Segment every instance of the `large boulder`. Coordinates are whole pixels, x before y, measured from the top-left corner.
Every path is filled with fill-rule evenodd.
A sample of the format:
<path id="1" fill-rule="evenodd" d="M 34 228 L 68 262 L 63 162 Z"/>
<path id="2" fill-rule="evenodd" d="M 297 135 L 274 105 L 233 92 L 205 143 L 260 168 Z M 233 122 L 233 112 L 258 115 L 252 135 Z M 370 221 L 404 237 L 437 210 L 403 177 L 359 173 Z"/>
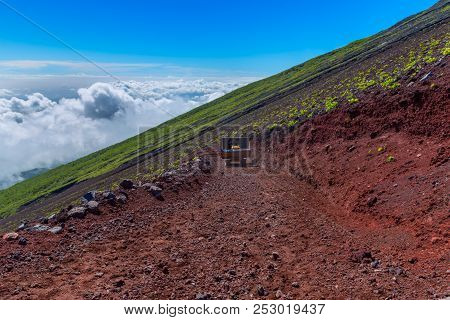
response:
<path id="1" fill-rule="evenodd" d="M 82 219 L 86 216 L 87 212 L 87 209 L 84 207 L 76 207 L 72 209 L 67 214 L 69 218 L 75 218 Z"/>

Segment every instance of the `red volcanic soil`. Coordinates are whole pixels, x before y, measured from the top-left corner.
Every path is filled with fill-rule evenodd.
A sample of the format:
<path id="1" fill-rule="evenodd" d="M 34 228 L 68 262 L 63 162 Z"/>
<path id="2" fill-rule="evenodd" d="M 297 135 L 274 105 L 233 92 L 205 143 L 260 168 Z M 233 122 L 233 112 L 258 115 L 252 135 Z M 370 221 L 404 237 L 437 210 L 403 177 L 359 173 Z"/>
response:
<path id="1" fill-rule="evenodd" d="M 67 221 L 62 233 L 20 231 L 20 236 L 27 238 L 27 244 L 20 246 L 17 240 L 0 240 L 0 297 L 4 299 L 191 299 L 200 298 L 223 299 L 439 299 L 448 297 L 449 227 L 449 93 L 448 65 L 441 61 L 427 79 L 393 91 L 370 92 L 360 103 L 319 116 L 290 132 L 274 132 L 257 143 L 257 167 L 225 168 L 219 159 L 209 155 L 212 166 L 211 174 L 198 170 L 163 180 L 164 200 L 158 200 L 143 188 L 129 190 L 126 204 L 114 206 L 101 202 L 101 214 Z"/>

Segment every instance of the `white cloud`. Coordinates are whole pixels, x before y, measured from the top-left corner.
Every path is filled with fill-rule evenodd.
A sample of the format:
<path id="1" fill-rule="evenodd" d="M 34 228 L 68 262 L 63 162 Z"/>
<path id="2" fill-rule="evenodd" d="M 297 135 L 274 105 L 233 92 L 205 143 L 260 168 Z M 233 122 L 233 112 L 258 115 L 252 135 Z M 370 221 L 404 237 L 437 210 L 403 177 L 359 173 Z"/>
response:
<path id="1" fill-rule="evenodd" d="M 0 89 L 0 98 L 5 97 L 13 96 L 11 95 L 13 94 L 12 91 L 5 89 Z"/>
<path id="2" fill-rule="evenodd" d="M 96 83 L 87 88 L 79 88 L 77 98 L 63 98 L 56 102 L 49 99 L 40 93 L 35 93 L 22 98 L 4 96 L 0 98 L 0 170 L 0 189 L 21 180 L 20 172 L 38 168 L 46 168 L 70 161 L 137 134 L 140 128 L 154 126 L 176 115 L 183 113 L 201 104 L 208 102 L 244 84 L 238 80 L 230 81 L 182 80 L 166 80 L 162 81 L 131 81 L 119 83 Z"/>

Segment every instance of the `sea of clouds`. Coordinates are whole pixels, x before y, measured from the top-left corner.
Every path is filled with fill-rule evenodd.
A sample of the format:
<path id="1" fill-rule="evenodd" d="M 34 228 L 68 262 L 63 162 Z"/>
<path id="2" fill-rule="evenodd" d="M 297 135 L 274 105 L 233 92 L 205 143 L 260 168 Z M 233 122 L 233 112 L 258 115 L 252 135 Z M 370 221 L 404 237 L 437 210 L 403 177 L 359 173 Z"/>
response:
<path id="1" fill-rule="evenodd" d="M 180 79 L 176 80 L 140 81 L 131 81 L 112 83 L 99 82 L 78 90 L 75 98 L 62 98 L 56 101 L 52 100 L 40 93 L 20 96 L 9 90 L 0 89 L 0 189 L 5 188 L 24 179 L 22 172 L 38 168 L 49 168 L 68 162 L 137 134 L 142 127 L 152 127 L 202 104 L 213 100 L 245 84 L 245 80 L 193 80 Z"/>

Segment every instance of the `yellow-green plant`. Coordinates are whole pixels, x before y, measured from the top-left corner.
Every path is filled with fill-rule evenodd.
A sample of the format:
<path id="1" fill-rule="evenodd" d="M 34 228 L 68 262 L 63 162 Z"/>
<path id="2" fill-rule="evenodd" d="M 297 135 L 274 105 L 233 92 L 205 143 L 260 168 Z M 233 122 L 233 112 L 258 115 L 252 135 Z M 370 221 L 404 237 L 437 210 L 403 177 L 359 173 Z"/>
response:
<path id="1" fill-rule="evenodd" d="M 338 102 L 334 99 L 336 98 L 331 97 L 327 97 L 325 101 L 325 107 L 326 111 L 330 111 L 335 108 L 338 104 Z"/>

